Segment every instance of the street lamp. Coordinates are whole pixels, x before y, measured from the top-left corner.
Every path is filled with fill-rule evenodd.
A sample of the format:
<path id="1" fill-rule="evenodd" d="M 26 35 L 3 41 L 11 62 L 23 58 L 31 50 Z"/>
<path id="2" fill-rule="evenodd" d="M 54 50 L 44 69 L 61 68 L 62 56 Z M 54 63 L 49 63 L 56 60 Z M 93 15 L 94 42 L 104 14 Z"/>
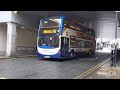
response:
<path id="1" fill-rule="evenodd" d="M 114 63 L 111 64 L 115 64 L 112 66 L 116 67 L 116 63 L 117 59 L 116 54 L 117 56 L 117 36 L 118 24 L 118 14 L 120 11 L 115 11 L 116 15 L 116 23 L 115 36 L 115 52 L 114 56 L 115 54 Z"/>

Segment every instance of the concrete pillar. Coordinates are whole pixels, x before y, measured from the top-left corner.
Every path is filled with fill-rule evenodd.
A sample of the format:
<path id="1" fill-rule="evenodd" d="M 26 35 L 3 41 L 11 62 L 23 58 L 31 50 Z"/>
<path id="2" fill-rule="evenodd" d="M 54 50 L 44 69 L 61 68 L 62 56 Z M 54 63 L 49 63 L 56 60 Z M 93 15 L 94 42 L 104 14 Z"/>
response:
<path id="1" fill-rule="evenodd" d="M 16 37 L 16 24 L 11 22 L 8 22 L 7 25 L 7 41 L 6 45 L 7 43 L 6 48 L 6 56 L 14 56 L 15 54 L 16 49 L 15 51 L 16 45 L 15 46 Z"/>

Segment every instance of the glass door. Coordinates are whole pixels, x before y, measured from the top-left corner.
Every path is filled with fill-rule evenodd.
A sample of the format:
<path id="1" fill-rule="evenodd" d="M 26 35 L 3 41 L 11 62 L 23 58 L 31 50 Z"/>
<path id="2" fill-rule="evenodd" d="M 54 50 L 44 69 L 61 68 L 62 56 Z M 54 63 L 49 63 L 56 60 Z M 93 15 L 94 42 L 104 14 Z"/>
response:
<path id="1" fill-rule="evenodd" d="M 61 39 L 61 52 L 63 57 L 65 57 L 69 56 L 69 38 L 63 37 Z"/>

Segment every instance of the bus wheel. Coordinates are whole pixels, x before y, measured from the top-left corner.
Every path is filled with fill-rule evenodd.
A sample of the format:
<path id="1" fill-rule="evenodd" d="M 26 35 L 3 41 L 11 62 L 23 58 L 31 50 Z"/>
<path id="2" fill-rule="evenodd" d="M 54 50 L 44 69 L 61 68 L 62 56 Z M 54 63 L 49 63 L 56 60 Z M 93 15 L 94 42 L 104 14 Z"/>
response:
<path id="1" fill-rule="evenodd" d="M 71 51 L 70 56 L 72 59 L 75 55 L 74 51 Z"/>
<path id="2" fill-rule="evenodd" d="M 93 55 L 92 54 L 91 49 L 89 52 L 89 56 Z"/>

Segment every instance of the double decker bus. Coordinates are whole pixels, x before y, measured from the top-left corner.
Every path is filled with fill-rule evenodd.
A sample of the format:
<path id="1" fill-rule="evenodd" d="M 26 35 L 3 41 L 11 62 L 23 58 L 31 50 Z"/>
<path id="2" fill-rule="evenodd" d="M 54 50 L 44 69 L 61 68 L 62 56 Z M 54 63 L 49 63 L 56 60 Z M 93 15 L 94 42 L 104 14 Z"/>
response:
<path id="1" fill-rule="evenodd" d="M 55 58 L 59 59 L 66 58 L 71 58 L 78 57 L 85 54 L 90 55 L 94 54 L 96 46 L 95 35 L 95 34 L 94 30 L 85 26 L 81 24 L 77 21 L 71 18 L 64 16 L 53 16 L 51 17 L 42 18 L 40 21 L 40 23 L 38 32 L 37 45 L 38 57 L 43 58 Z"/>

